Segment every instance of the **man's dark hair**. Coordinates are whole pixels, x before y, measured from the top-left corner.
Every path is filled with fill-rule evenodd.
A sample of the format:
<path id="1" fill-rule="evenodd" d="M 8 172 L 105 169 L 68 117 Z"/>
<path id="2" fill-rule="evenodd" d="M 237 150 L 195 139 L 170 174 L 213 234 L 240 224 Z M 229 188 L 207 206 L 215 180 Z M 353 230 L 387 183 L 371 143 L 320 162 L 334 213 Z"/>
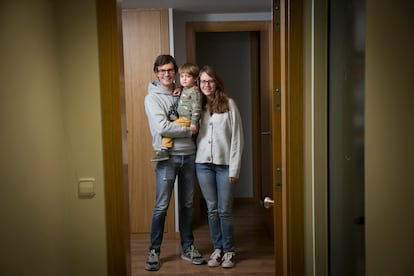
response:
<path id="1" fill-rule="evenodd" d="M 172 63 L 174 66 L 175 73 L 177 73 L 178 69 L 178 67 L 174 58 L 170 55 L 159 55 L 155 60 L 154 64 L 154 68 L 153 69 L 156 74 L 158 71 L 158 67 L 167 64 Z"/>

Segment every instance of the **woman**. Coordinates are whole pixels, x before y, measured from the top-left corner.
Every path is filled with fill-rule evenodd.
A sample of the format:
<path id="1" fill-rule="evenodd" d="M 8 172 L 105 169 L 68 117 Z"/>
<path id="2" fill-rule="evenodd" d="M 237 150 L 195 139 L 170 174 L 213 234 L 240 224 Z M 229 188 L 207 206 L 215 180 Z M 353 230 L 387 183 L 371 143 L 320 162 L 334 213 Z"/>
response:
<path id="1" fill-rule="evenodd" d="M 200 187 L 207 205 L 209 228 L 214 249 L 207 266 L 214 267 L 220 265 L 225 268 L 232 268 L 235 264 L 235 252 L 233 228 L 233 195 L 234 185 L 239 177 L 243 147 L 244 143 L 241 117 L 235 102 L 227 96 L 222 79 L 213 67 L 205 66 L 200 70 L 199 81 L 199 87 L 202 93 L 202 103 L 203 109 L 197 141 L 196 166 L 196 171 Z"/>

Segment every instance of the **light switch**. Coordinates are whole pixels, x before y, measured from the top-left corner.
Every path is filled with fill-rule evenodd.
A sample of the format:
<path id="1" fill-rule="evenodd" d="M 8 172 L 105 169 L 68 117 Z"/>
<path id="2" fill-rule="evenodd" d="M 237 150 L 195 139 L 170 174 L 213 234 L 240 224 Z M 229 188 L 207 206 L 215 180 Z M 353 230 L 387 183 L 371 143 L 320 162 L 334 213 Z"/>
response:
<path id="1" fill-rule="evenodd" d="M 79 197 L 84 198 L 90 198 L 94 196 L 95 195 L 94 186 L 95 179 L 93 178 L 81 178 L 80 180 L 79 178 L 78 189 L 78 193 Z"/>

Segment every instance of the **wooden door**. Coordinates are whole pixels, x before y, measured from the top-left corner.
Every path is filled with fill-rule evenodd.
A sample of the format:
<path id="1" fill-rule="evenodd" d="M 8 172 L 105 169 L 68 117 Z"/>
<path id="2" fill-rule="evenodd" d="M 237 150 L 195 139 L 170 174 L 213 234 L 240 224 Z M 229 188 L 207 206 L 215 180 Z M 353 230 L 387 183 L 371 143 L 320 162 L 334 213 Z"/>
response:
<path id="1" fill-rule="evenodd" d="M 144 98 L 147 93 L 148 84 L 155 79 L 153 71 L 153 66 L 156 56 L 169 53 L 168 18 L 168 13 L 167 9 L 159 10 L 154 9 L 148 10 L 135 10 L 126 10 L 122 11 L 125 84 L 125 96 L 127 143 L 127 157 L 130 217 L 130 233 L 147 238 L 149 237 L 155 196 L 155 183 L 154 164 L 150 160 L 153 154 L 152 141 L 144 108 Z M 174 237 L 174 208 L 169 208 L 166 225 L 166 237 Z M 173 200 L 169 206 L 174 206 Z"/>

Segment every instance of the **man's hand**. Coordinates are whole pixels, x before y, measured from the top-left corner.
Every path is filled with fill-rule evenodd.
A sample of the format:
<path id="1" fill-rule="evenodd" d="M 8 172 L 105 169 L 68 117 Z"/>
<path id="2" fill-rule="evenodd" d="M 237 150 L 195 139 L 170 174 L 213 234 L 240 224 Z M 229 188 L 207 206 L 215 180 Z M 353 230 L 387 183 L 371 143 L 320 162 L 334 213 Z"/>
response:
<path id="1" fill-rule="evenodd" d="M 190 129 L 194 135 L 195 134 L 196 134 L 198 130 L 198 126 L 194 124 L 192 124 L 190 125 Z"/>

